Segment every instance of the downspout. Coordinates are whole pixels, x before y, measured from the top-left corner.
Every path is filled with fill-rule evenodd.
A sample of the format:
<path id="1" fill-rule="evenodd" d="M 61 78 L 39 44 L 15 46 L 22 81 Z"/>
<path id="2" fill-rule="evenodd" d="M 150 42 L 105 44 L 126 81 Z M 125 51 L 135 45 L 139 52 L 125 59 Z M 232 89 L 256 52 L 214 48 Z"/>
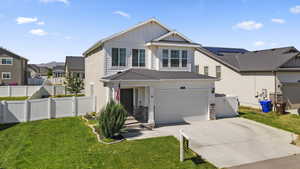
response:
<path id="1" fill-rule="evenodd" d="M 273 73 L 274 74 L 274 78 L 275 82 L 274 81 L 275 85 L 275 105 L 277 104 L 277 74 L 275 70 Z M 275 111 L 275 108 L 276 106 L 273 106 L 273 110 Z"/>

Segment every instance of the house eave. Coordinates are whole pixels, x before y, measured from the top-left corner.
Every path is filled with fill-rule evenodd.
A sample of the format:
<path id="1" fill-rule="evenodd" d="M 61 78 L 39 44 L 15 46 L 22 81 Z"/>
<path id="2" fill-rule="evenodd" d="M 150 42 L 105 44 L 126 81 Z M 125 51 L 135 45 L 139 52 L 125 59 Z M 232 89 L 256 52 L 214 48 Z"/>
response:
<path id="1" fill-rule="evenodd" d="M 202 46 L 200 45 L 193 44 L 189 44 L 173 43 L 169 43 L 163 42 L 165 43 L 159 42 L 149 42 L 144 45 L 146 46 L 160 46 L 175 47 L 183 47 L 198 48 Z"/>
<path id="2" fill-rule="evenodd" d="M 157 79 L 141 80 L 114 80 L 102 79 L 101 77 L 100 81 L 103 82 L 157 82 L 172 81 L 217 81 L 219 80 L 215 78 L 213 79 Z"/>

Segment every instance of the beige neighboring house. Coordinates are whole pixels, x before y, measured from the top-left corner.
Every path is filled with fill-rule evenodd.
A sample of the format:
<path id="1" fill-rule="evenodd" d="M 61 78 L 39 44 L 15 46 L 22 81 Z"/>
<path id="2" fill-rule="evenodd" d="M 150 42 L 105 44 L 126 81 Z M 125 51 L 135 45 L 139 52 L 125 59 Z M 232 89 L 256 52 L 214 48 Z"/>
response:
<path id="1" fill-rule="evenodd" d="M 85 75 L 85 68 L 84 57 L 80 56 L 66 56 L 65 65 L 65 72 L 66 76 L 70 76 L 68 75 L 82 79 L 84 79 Z"/>
<path id="2" fill-rule="evenodd" d="M 27 59 L 8 50 L 4 48 L 0 47 L 0 85 L 26 85 L 27 83 L 27 65 L 28 59 Z"/>
<path id="3" fill-rule="evenodd" d="M 220 80 L 215 83 L 216 89 L 216 93 L 222 93 L 224 94 L 238 96 L 241 105 L 256 107 L 260 107 L 259 100 L 264 99 L 272 99 L 274 103 L 278 102 L 283 99 L 288 105 L 290 109 L 294 109 L 300 108 L 300 53 L 296 48 L 292 47 L 277 48 L 257 51 L 248 51 L 244 49 L 211 47 L 200 47 L 196 53 L 195 61 L 199 73 L 217 77 Z"/>
<path id="4" fill-rule="evenodd" d="M 126 30 L 101 40 L 84 52 L 85 62 L 85 89 L 86 95 L 93 95 L 97 96 L 97 111 L 100 111 L 110 99 L 116 99 L 119 92 L 120 94 L 120 101 L 131 115 L 149 124 L 173 123 L 204 120 L 209 120 L 210 105 L 214 103 L 214 84 L 216 79 L 212 77 L 195 73 L 194 55 L 195 51 L 200 45 L 195 43 L 185 36 L 165 26 L 155 19 L 151 19 L 138 24 Z"/>

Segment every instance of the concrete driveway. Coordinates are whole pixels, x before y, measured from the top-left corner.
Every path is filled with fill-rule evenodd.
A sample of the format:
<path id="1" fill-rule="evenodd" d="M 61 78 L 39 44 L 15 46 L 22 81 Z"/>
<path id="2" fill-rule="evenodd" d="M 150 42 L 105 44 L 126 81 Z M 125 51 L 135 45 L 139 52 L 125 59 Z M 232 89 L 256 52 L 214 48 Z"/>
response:
<path id="1" fill-rule="evenodd" d="M 297 138 L 294 134 L 249 120 L 241 118 L 229 118 L 231 119 L 226 119 L 211 121 L 191 122 L 190 124 L 182 125 L 166 126 L 160 127 L 140 135 L 136 138 L 147 138 L 153 136 L 160 136 L 173 135 L 178 138 L 179 134 L 179 129 L 183 129 L 184 132 L 191 137 L 191 149 L 208 161 L 220 168 L 236 166 L 272 159 L 284 157 L 300 153 L 300 148 L 290 144 L 293 138 Z"/>
<path id="2" fill-rule="evenodd" d="M 191 146 L 194 151 L 205 159 L 212 163 L 219 168 L 231 167 L 270 159 L 283 157 L 300 153 L 300 148 L 290 144 L 293 138 L 297 138 L 294 134 L 274 128 L 249 120 L 241 118 L 231 118 L 229 119 L 224 119 L 220 120 L 191 123 L 190 125 L 176 126 L 163 127 L 156 129 L 164 132 L 168 131 L 177 137 L 178 137 L 178 129 L 182 128 L 186 134 L 191 137 Z"/>

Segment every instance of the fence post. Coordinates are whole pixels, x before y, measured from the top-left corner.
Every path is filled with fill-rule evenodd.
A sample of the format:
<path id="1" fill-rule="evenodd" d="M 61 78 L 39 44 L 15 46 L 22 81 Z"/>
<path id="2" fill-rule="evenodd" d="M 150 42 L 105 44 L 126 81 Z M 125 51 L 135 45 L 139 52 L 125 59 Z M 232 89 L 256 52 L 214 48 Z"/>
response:
<path id="1" fill-rule="evenodd" d="M 2 101 L 2 111 L 1 112 L 3 113 L 0 113 L 0 123 L 5 123 L 5 115 L 7 112 L 7 102 L 6 101 Z"/>
<path id="2" fill-rule="evenodd" d="M 55 86 L 55 85 L 52 86 L 53 96 L 56 96 L 56 90 L 54 89 L 56 89 Z"/>
<path id="3" fill-rule="evenodd" d="M 53 118 L 52 111 L 52 99 L 50 96 L 48 99 L 48 111 L 49 119 Z"/>
<path id="4" fill-rule="evenodd" d="M 96 107 L 97 103 L 96 105 L 97 101 L 96 99 L 98 98 L 94 95 L 92 96 L 93 106 L 93 112 L 96 112 Z"/>
<path id="5" fill-rule="evenodd" d="M 8 97 L 11 97 L 12 91 L 11 90 L 11 86 L 8 86 Z"/>
<path id="6" fill-rule="evenodd" d="M 77 107 L 77 100 L 75 96 L 73 96 L 72 99 L 72 109 L 75 116 L 78 116 Z"/>
<path id="7" fill-rule="evenodd" d="M 25 96 L 28 96 L 28 86 L 25 86 Z"/>
<path id="8" fill-rule="evenodd" d="M 28 103 L 29 103 L 27 99 L 25 100 L 24 109 L 24 117 L 25 115 L 24 119 L 25 117 L 24 121 L 27 122 L 28 122 L 30 118 L 28 117 L 30 117 L 28 107 L 29 109 Z"/>

